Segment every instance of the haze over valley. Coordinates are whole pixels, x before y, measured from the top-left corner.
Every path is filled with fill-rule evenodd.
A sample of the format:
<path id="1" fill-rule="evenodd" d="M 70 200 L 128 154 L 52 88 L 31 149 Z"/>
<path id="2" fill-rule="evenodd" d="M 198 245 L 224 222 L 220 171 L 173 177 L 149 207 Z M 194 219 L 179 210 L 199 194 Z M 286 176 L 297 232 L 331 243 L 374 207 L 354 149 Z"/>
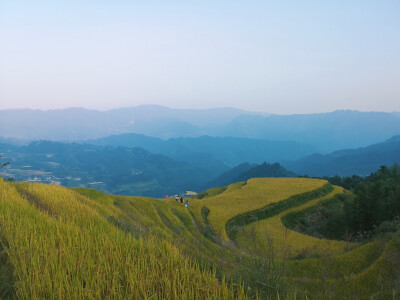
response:
<path id="1" fill-rule="evenodd" d="M 346 111 L 338 111 L 324 114 L 292 115 L 281 116 L 252 113 L 230 108 L 203 110 L 179 110 L 158 106 L 143 106 L 107 111 L 93 111 L 82 109 L 71 109 L 52 111 L 24 110 L 0 111 L 1 133 L 5 136 L 1 139 L 0 150 L 2 157 L 11 163 L 0 174 L 13 179 L 53 183 L 73 187 L 94 187 L 108 193 L 160 197 L 167 193 L 182 194 L 188 191 L 200 192 L 206 189 L 252 178 L 240 174 L 258 165 L 278 163 L 287 170 L 275 174 L 268 171 L 259 173 L 256 177 L 317 176 L 367 176 L 381 166 L 400 163 L 400 148 L 398 136 L 400 132 L 400 117 L 394 113 Z M 236 176 L 227 176 L 232 171 Z M 224 176 L 231 179 L 222 180 Z"/>

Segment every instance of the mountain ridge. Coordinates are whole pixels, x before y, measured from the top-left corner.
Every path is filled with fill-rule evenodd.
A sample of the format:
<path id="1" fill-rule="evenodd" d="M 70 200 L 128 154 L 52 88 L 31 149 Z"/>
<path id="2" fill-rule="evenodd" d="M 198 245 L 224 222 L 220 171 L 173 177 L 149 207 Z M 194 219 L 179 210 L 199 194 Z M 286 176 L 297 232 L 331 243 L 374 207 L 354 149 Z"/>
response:
<path id="1" fill-rule="evenodd" d="M 184 137 L 197 137 L 205 135 L 216 137 L 237 137 L 270 140 L 283 140 L 310 144 L 318 147 L 317 152 L 328 153 L 340 149 L 364 147 L 395 135 L 400 134 L 400 119 L 398 113 L 375 112 L 364 112 L 345 110 L 341 110 L 325 113 L 311 114 L 279 115 L 250 112 L 232 108 L 223 108 L 203 110 L 175 109 L 159 106 L 140 106 L 102 111 L 90 110 L 79 108 L 46 111 L 22 109 L 18 110 L 0 110 L 0 136 L 25 140 L 41 140 L 76 141 L 99 138 L 126 133 L 137 133 L 164 139 Z"/>
<path id="2" fill-rule="evenodd" d="M 400 163 L 400 136 L 396 135 L 379 143 L 373 144 L 366 147 L 362 147 L 355 149 L 346 149 L 337 151 L 327 154 L 316 153 L 293 162 L 283 162 L 284 167 L 290 169 L 299 174 L 318 177 L 339 175 L 340 176 L 351 176 L 353 175 L 366 176 L 383 165 L 391 166 L 395 163 Z"/>
<path id="3" fill-rule="evenodd" d="M 0 144 L 0 152 L 4 153 L 3 158 L 10 162 L 9 166 L 1 170 L 0 174 L 5 177 L 12 177 L 17 181 L 45 182 L 70 187 L 95 187 L 104 192 L 125 195 L 139 195 L 161 197 L 167 193 L 180 193 L 190 189 L 196 189 L 200 186 L 199 182 L 205 182 L 210 175 L 207 169 L 201 169 L 184 162 L 179 162 L 160 154 L 154 154 L 141 148 L 105 147 L 72 143 L 68 144 L 50 141 L 38 141 L 25 146 L 16 147 Z"/>
<path id="4" fill-rule="evenodd" d="M 254 139 L 229 137 L 222 137 L 202 136 L 194 138 L 188 137 L 173 138 L 164 140 L 139 134 L 121 134 L 95 140 L 88 140 L 87 143 L 96 145 L 109 146 L 140 147 L 154 153 L 161 153 L 174 159 L 193 163 L 193 161 L 199 157 L 204 158 L 199 161 L 199 166 L 205 163 L 210 163 L 218 161 L 227 167 L 233 167 L 245 162 L 252 163 L 261 163 L 265 161 L 279 161 L 296 159 L 315 152 L 317 149 L 310 145 L 289 141 L 278 141 Z M 222 173 L 227 170 L 221 166 L 220 169 Z"/>

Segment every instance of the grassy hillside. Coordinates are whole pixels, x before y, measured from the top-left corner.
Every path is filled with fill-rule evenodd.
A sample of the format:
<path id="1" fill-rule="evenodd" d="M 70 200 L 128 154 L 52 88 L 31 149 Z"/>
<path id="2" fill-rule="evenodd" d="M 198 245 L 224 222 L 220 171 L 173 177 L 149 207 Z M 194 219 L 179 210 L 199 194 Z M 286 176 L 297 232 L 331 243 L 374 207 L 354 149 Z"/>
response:
<path id="1" fill-rule="evenodd" d="M 220 297 L 234 297 L 234 290 L 223 283 L 218 282 L 213 272 L 202 270 L 188 258 L 181 255 L 178 249 L 162 239 L 138 239 L 113 225 L 112 217 L 117 218 L 121 211 L 114 207 L 112 198 L 102 198 L 97 201 L 81 195 L 75 191 L 53 186 L 34 184 L 11 184 L 0 181 L 1 198 L 0 205 L 0 216 L 3 260 L 1 265 L 11 275 L 3 285 L 2 295 L 9 297 L 14 296 L 25 299 L 41 298 L 46 299 L 54 298 L 81 299 L 85 298 L 98 299 L 112 298 L 121 299 L 133 298 L 142 299 L 147 297 L 172 299 Z"/>
<path id="2" fill-rule="evenodd" d="M 400 236 L 392 235 L 363 245 L 317 239 L 286 229 L 282 223 L 281 218 L 326 200 L 344 191 L 338 187 L 328 188 L 324 180 L 277 178 L 252 180 L 209 191 L 197 199 L 190 200 L 189 209 L 172 199 L 166 200 L 108 195 L 91 189 L 70 189 L 51 185 L 3 182 L 0 178 L 0 298 L 11 298 L 126 299 L 233 299 L 257 298 L 266 299 L 302 299 L 306 296 L 312 299 L 352 299 L 363 298 L 386 299 L 400 292 L 399 278 L 400 262 Z M 230 240 L 226 228 L 228 221 L 261 211 L 260 218 L 250 220 L 238 231 L 235 240 Z M 282 255 L 282 249 L 292 247 L 293 255 Z M 205 234 L 207 226 L 211 229 L 212 235 Z M 267 231 L 270 238 L 263 239 Z M 209 214 L 204 214 L 205 206 Z"/>
<path id="3" fill-rule="evenodd" d="M 227 188 L 213 189 L 201 195 L 202 200 L 196 200 L 193 206 L 195 213 L 202 221 L 204 227 L 211 226 L 213 234 L 221 234 L 225 239 L 229 236 L 235 237 L 234 242 L 235 247 L 255 257 L 263 257 L 281 264 L 281 269 L 274 270 L 276 276 L 283 276 L 286 289 L 291 291 L 289 298 L 342 299 L 397 299 L 400 293 L 400 283 L 398 279 L 400 275 L 400 233 L 389 235 L 368 243 L 361 244 L 315 238 L 286 228 L 282 222 L 282 218 L 286 218 L 297 212 L 305 210 L 345 192 L 342 188 L 338 187 L 329 188 L 325 181 L 305 179 L 302 186 L 302 194 L 295 182 L 301 179 L 267 179 L 248 180 L 247 184 L 239 183 L 231 185 Z M 229 223 L 237 226 L 235 235 L 227 233 Z M 263 207 L 254 205 L 254 199 L 264 199 Z M 290 189 L 298 191 L 290 196 Z M 282 187 L 274 190 L 269 186 Z M 264 193 L 256 194 L 257 188 Z M 246 187 L 249 193 L 243 193 Z M 246 199 L 250 206 L 245 206 Z M 236 211 L 233 217 L 232 209 Z"/>
<path id="4" fill-rule="evenodd" d="M 243 228 L 239 232 L 237 238 L 238 245 L 242 247 L 248 247 L 251 252 L 257 251 L 260 246 L 262 250 L 270 245 L 274 247 L 274 252 L 283 253 L 288 257 L 295 257 L 300 255 L 305 256 L 327 254 L 336 254 L 341 253 L 352 246 L 350 243 L 321 239 L 305 235 L 289 229 L 283 225 L 281 218 L 291 213 L 303 210 L 320 202 L 331 198 L 335 195 L 343 192 L 343 188 L 335 187 L 331 193 L 310 201 L 305 204 L 298 207 L 290 208 L 281 213 L 267 219 L 255 222 Z M 257 239 L 257 244 L 250 242 L 254 239 Z"/>
<path id="5" fill-rule="evenodd" d="M 228 240 L 228 237 L 225 228 L 226 223 L 233 217 L 262 208 L 270 204 L 282 201 L 292 196 L 308 192 L 321 187 L 327 182 L 323 180 L 311 180 L 303 178 L 257 178 L 249 180 L 246 184 L 241 182 L 230 185 L 224 193 L 201 200 L 194 200 L 192 205 L 193 209 L 199 220 L 202 220 L 201 215 L 201 211 L 204 206 L 210 210 L 208 220 L 217 234 Z"/>
<path id="6" fill-rule="evenodd" d="M 294 177 L 296 176 L 293 172 L 289 171 L 284 168 L 278 163 L 271 164 L 264 162 L 259 165 L 255 164 L 249 165 L 251 164 L 245 163 L 241 164 L 222 174 L 216 178 L 210 181 L 204 185 L 204 189 L 209 189 L 215 187 L 219 187 L 229 185 L 233 183 L 246 181 L 252 178 L 277 177 Z"/>

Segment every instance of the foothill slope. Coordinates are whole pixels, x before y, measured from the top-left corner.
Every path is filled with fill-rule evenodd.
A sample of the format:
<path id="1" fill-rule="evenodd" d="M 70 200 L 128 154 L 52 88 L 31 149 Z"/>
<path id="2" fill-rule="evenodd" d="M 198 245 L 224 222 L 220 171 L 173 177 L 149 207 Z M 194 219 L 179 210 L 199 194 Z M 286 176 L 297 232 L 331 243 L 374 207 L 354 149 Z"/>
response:
<path id="1" fill-rule="evenodd" d="M 400 268 L 400 238 L 395 236 L 385 237 L 363 244 L 314 238 L 291 230 L 284 226 L 281 219 L 293 213 L 310 207 L 344 192 L 342 188 L 331 186 L 324 180 L 301 178 L 257 178 L 210 190 L 194 199 L 190 199 L 188 208 L 173 199 L 161 199 L 108 195 L 92 189 L 75 188 L 71 189 L 53 185 L 7 182 L 0 179 L 0 290 L 2 298 L 51 298 L 58 297 L 94 299 L 103 298 L 234 299 L 258 298 L 267 299 L 304 298 L 345 299 L 368 298 L 376 294 L 379 300 L 400 291 L 396 277 Z M 233 231 L 228 224 L 240 225 Z M 204 230 L 211 227 L 211 236 Z M 292 251 L 289 256 L 285 251 L 289 247 Z"/>

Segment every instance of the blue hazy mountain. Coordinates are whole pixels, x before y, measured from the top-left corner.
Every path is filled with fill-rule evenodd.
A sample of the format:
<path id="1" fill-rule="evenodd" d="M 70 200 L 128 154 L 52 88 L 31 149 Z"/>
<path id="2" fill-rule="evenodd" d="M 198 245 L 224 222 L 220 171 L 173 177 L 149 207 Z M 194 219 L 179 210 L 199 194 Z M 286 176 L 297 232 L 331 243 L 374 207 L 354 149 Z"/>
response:
<path id="1" fill-rule="evenodd" d="M 319 148 L 319 152 L 326 153 L 336 150 L 342 149 L 364 147 L 389 138 L 392 136 L 400 134 L 400 117 L 395 113 L 373 112 L 345 111 L 337 111 L 329 113 L 296 115 L 272 115 L 264 117 L 262 116 L 241 116 L 232 121 L 223 132 L 219 132 L 220 135 L 235 136 L 276 140 L 288 140 L 311 144 L 315 145 Z"/>
<path id="2" fill-rule="evenodd" d="M 378 169 L 382 165 L 392 165 L 396 162 L 400 164 L 400 136 L 395 136 L 385 141 L 362 148 L 336 151 L 329 154 L 314 154 L 295 161 L 280 164 L 276 163 L 251 164 L 243 163 L 233 168 L 228 167 L 214 158 L 215 165 L 210 164 L 210 157 L 204 157 L 204 164 L 200 165 L 200 158 L 197 165 L 176 160 L 161 154 L 155 154 L 140 148 L 103 146 L 86 144 L 50 142 L 35 142 L 25 146 L 11 145 L 0 143 L 0 154 L 4 162 L 10 162 L 10 165 L 0 170 L 0 176 L 7 177 L 12 177 L 17 180 L 28 180 L 59 184 L 67 186 L 84 186 L 93 187 L 106 192 L 129 195 L 143 195 L 159 197 L 166 193 L 178 193 L 188 190 L 202 191 L 209 187 L 226 185 L 233 182 L 244 181 L 253 177 L 280 177 L 302 175 L 316 176 L 320 177 L 337 175 L 344 176 L 358 175 L 365 176 Z M 166 141 L 139 135 L 137 139 L 163 146 Z M 222 166 L 220 170 L 215 166 Z"/>
<path id="3" fill-rule="evenodd" d="M 159 154 L 153 154 L 140 148 L 108 147 L 71 143 L 41 141 L 18 147 L 12 145 L 0 144 L 0 152 L 3 161 L 9 161 L 10 165 L 0 170 L 0 176 L 13 178 L 18 181 L 25 180 L 57 184 L 72 187 L 93 187 L 105 192 L 126 195 L 140 195 L 162 197 L 167 193 L 179 193 L 189 190 L 197 190 L 212 176 L 206 168 L 200 169 L 183 162 L 179 162 Z"/>
<path id="4" fill-rule="evenodd" d="M 0 136 L 31 140 L 38 140 L 42 139 L 64 141 L 91 139 L 108 136 L 113 134 L 130 133 L 140 133 L 162 138 L 186 136 L 198 136 L 206 134 L 210 128 L 218 127 L 227 124 L 240 115 L 252 115 L 252 113 L 232 108 L 222 108 L 198 110 L 176 109 L 153 105 L 146 105 L 142 106 L 122 108 L 105 111 L 90 110 L 81 108 L 73 108 L 47 111 L 26 109 L 0 110 Z"/>
<path id="5" fill-rule="evenodd" d="M 196 138 L 175 138 L 164 140 L 137 134 L 125 134 L 114 136 L 88 141 L 88 143 L 99 145 L 107 146 L 140 147 L 154 153 L 159 153 L 180 161 L 188 162 L 195 166 L 204 167 L 214 170 L 214 174 L 217 175 L 237 165 L 245 162 L 252 163 L 261 163 L 265 161 L 271 162 L 296 159 L 315 152 L 316 148 L 310 145 L 288 141 L 274 141 L 254 139 L 227 137 L 216 137 L 204 136 Z"/>
<path id="6" fill-rule="evenodd" d="M 202 190 L 206 190 L 213 187 L 227 186 L 227 185 L 238 182 L 244 182 L 251 178 L 274 177 L 296 177 L 296 174 L 292 172 L 287 170 L 282 166 L 278 163 L 271 163 L 264 162 L 261 164 L 253 164 L 243 163 L 222 174 L 213 180 L 206 183 L 202 189 Z"/>
<path id="7" fill-rule="evenodd" d="M 313 145 L 320 153 L 327 153 L 341 149 L 365 147 L 396 135 L 400 134 L 400 118 L 398 113 L 346 111 L 337 111 L 328 113 L 293 115 L 273 115 L 257 114 L 231 108 L 196 110 L 173 109 L 159 106 L 141 106 L 135 107 L 100 111 L 77 108 L 45 111 L 35 110 L 0 110 L 0 136 L 25 140 L 34 140 L 45 139 L 63 141 L 71 141 L 93 139 L 126 133 L 136 133 L 164 139 L 183 137 L 197 137 L 205 135 L 217 137 L 239 137 L 243 138 L 286 141 L 292 141 L 304 144 Z"/>
<path id="8" fill-rule="evenodd" d="M 255 164 L 250 164 L 246 162 L 240 164 L 221 174 L 217 177 L 215 179 L 211 180 L 205 184 L 202 190 L 206 190 L 213 187 L 220 187 L 229 185 L 230 183 L 234 183 L 236 179 L 244 173 L 253 168 L 259 165 Z"/>
<path id="9" fill-rule="evenodd" d="M 362 176 L 366 176 L 375 171 L 381 166 L 384 165 L 390 166 L 396 163 L 400 164 L 400 135 L 397 135 L 383 142 L 375 144 L 362 148 L 336 151 L 326 155 L 318 154 L 314 154 L 298 160 L 297 161 L 282 163 L 285 167 L 299 174 L 313 176 L 331 176 L 335 175 L 346 176 L 357 175 Z"/>

